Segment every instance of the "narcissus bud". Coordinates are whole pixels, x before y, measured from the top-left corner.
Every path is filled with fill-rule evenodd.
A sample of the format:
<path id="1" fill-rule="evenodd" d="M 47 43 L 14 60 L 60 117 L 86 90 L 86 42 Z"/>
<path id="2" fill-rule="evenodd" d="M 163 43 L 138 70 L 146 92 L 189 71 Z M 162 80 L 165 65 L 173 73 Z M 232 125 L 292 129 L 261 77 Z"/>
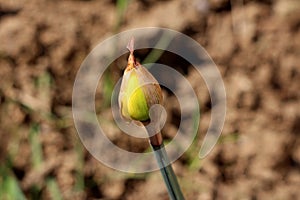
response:
<path id="1" fill-rule="evenodd" d="M 130 120 L 145 121 L 149 120 L 149 111 L 152 105 L 162 103 L 162 94 L 161 89 L 157 81 L 146 68 L 136 61 L 133 54 L 134 50 L 134 41 L 132 38 L 127 47 L 130 53 L 127 66 L 124 72 L 119 95 L 119 104 L 121 111 L 121 115 L 126 119 Z"/>

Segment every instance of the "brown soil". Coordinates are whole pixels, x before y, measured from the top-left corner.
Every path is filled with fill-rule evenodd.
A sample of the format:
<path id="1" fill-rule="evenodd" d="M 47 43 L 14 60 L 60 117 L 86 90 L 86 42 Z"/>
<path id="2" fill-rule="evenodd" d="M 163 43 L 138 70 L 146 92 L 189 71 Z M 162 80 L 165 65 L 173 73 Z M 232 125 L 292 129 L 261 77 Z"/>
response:
<path id="1" fill-rule="evenodd" d="M 40 198 L 49 199 L 52 195 L 46 181 L 52 177 L 57 183 L 63 199 L 169 199 L 159 171 L 143 175 L 124 174 L 106 167 L 93 158 L 84 148 L 78 138 L 72 121 L 71 104 L 72 88 L 76 73 L 81 63 L 93 47 L 116 32 L 138 27 L 154 26 L 171 28 L 186 34 L 198 41 L 208 52 L 221 71 L 225 84 L 227 96 L 227 112 L 226 121 L 220 141 L 205 160 L 198 161 L 197 154 L 210 120 L 210 100 L 204 83 L 195 81 L 196 73 L 191 66 L 187 66 L 186 76 L 194 87 L 201 104 L 201 118 L 198 138 L 195 145 L 177 161 L 173 165 L 186 199 L 295 199 L 300 197 L 300 65 L 300 0 L 250 1 L 233 1 L 225 0 L 163 1 L 153 0 L 131 1 L 126 11 L 120 26 L 117 26 L 116 2 L 108 0 L 101 1 L 91 0 L 70 0 L 66 1 L 50 0 L 14 1 L 0 0 L 0 151 L 0 165 L 8 167 L 10 175 L 16 177 L 23 193 L 30 199 Z M 122 148 L 141 152 L 144 148 L 134 145 L 137 141 L 129 137 L 120 137 L 120 132 L 116 127 L 107 125 L 111 132 L 113 141 Z M 171 137 L 177 126 L 176 115 L 168 120 L 165 128 L 169 133 L 164 137 Z M 41 162 L 35 166 L 33 143 L 42 144 Z M 101 112 L 111 118 L 109 108 L 100 107 Z M 177 107 L 167 106 L 168 113 L 177 113 Z M 114 68 L 114 72 L 121 75 L 122 69 Z M 171 104 L 177 100 L 170 96 L 168 100 Z M 0 173 L 0 186 L 4 179 Z M 100 90 L 99 103 L 103 101 Z M 37 131 L 37 137 L 32 136 Z"/>

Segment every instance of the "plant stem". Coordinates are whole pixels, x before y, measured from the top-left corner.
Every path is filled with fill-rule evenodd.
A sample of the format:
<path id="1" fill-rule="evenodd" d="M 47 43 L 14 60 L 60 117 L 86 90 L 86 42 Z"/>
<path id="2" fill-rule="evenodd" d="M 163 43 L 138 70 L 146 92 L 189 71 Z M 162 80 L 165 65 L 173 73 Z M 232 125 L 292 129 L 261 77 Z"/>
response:
<path id="1" fill-rule="evenodd" d="M 167 153 L 164 147 L 164 145 L 162 141 L 161 133 L 159 133 L 155 135 L 157 136 L 152 136 L 150 139 L 150 143 L 156 158 L 158 164 L 165 183 L 171 200 L 184 200 L 184 198 L 179 185 L 175 174 L 169 161 Z M 156 144 L 159 143 L 161 144 Z"/>

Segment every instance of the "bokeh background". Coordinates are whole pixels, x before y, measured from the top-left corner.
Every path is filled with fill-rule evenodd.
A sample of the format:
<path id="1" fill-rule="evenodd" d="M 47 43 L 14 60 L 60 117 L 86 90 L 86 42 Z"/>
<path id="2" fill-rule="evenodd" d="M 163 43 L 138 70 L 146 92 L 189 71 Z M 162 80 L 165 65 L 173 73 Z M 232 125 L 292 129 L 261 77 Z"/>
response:
<path id="1" fill-rule="evenodd" d="M 227 116 L 222 135 L 212 152 L 204 160 L 199 160 L 197 155 L 210 120 L 210 100 L 205 84 L 192 66 L 173 55 L 163 54 L 159 61 L 168 63 L 186 77 L 194 88 L 198 96 L 201 108 L 200 126 L 196 140 L 185 154 L 173 164 L 186 199 L 297 199 L 300 195 L 300 91 L 300 0 L 294 0 L 140 0 L 80 0 L 0 0 L 0 199 L 139 199 L 168 199 L 167 192 L 159 172 L 140 174 L 129 174 L 116 171 L 105 166 L 93 158 L 85 149 L 78 137 L 72 118 L 72 89 L 76 73 L 87 54 L 100 42 L 116 33 L 133 28 L 149 26 L 170 28 L 186 34 L 196 40 L 205 48 L 220 70 L 225 84 L 227 96 Z M 149 150 L 147 141 L 130 137 L 122 133 L 113 122 L 109 105 L 111 90 L 126 66 L 126 54 L 108 69 L 104 79 L 100 81 L 96 99 L 96 111 L 102 115 L 109 138 L 117 145 L 127 150 L 141 152 Z M 166 141 L 171 140 L 178 127 L 180 116 L 176 98 L 168 91 L 164 90 L 168 119 L 163 131 Z M 140 61 L 148 54 L 150 50 L 136 52 Z"/>

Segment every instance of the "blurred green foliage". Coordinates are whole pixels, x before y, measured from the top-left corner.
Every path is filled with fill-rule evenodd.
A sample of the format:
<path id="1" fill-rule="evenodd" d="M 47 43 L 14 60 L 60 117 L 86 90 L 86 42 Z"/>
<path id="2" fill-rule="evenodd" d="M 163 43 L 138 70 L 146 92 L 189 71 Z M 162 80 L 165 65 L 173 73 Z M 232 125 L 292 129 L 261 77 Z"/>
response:
<path id="1" fill-rule="evenodd" d="M 0 199 L 7 200 L 21 200 L 26 199 L 20 187 L 17 179 L 14 174 L 11 170 L 10 161 L 5 162 L 7 163 L 1 163 L 0 168 Z"/>

